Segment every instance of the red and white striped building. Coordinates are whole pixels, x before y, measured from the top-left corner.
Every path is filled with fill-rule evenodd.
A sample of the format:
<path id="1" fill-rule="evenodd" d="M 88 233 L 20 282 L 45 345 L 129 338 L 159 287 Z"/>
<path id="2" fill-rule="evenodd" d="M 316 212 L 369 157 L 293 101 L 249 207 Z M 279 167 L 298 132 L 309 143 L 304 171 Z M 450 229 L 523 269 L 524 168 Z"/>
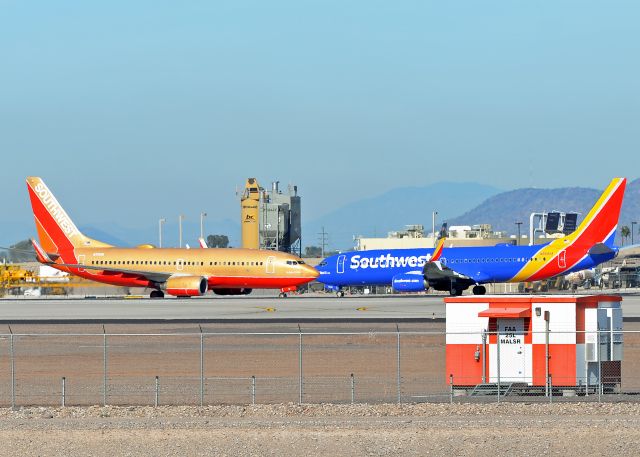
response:
<path id="1" fill-rule="evenodd" d="M 603 382 L 620 383 L 622 352 L 622 320 L 621 297 L 613 295 L 592 295 L 486 296 L 445 297 L 446 311 L 446 374 L 453 377 L 453 384 L 467 386 L 499 382 L 515 382 L 544 387 L 548 371 L 553 386 L 580 386 L 597 384 L 599 374 Z M 600 330 L 600 345 L 598 345 L 598 330 Z M 597 367 L 599 359 L 603 366 Z"/>

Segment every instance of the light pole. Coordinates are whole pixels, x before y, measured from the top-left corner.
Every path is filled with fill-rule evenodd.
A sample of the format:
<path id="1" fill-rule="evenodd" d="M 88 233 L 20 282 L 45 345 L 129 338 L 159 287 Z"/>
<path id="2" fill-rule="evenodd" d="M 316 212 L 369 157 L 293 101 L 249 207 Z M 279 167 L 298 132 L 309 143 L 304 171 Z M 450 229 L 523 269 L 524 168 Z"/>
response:
<path id="1" fill-rule="evenodd" d="M 517 221 L 517 222 L 514 223 L 517 225 L 517 241 L 516 245 L 519 246 L 520 242 L 521 232 L 521 228 L 522 222 Z"/>
<path id="2" fill-rule="evenodd" d="M 631 224 L 631 243 L 633 246 L 634 242 L 634 227 L 637 223 L 636 221 L 632 221 Z"/>
<path id="3" fill-rule="evenodd" d="M 204 239 L 204 217 L 208 216 L 206 212 L 201 212 L 200 215 L 200 238 Z"/>
<path id="4" fill-rule="evenodd" d="M 184 218 L 184 216 L 183 215 L 179 215 L 179 247 L 182 248 L 182 222 Z"/>
<path id="5" fill-rule="evenodd" d="M 436 245 L 436 240 L 435 223 L 436 217 L 438 214 L 437 210 L 432 212 L 432 219 L 433 241 L 433 245 L 434 249 Z"/>
<path id="6" fill-rule="evenodd" d="M 159 228 L 159 248 L 162 248 L 162 231 L 163 225 L 166 221 L 166 219 L 164 218 L 160 218 L 158 222 Z"/>

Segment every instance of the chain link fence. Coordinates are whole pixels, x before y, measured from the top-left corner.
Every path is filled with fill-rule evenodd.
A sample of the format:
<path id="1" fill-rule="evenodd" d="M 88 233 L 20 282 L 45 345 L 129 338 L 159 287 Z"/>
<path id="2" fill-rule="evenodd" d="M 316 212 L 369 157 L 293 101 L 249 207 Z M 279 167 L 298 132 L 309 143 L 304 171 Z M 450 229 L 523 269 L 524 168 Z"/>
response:
<path id="1" fill-rule="evenodd" d="M 640 388 L 640 332 L 594 332 L 569 334 L 576 344 L 551 344 L 516 346 L 492 340 L 493 333 L 472 336 L 487 342 L 462 351 L 448 344 L 445 332 L 393 331 L 370 332 L 269 333 L 71 334 L 0 334 L 0 405 L 14 407 L 36 405 L 202 405 L 223 404 L 437 402 L 518 401 L 608 401 L 637 400 Z M 596 344 L 588 346 L 590 336 Z M 624 340 L 624 360 L 621 348 Z"/>

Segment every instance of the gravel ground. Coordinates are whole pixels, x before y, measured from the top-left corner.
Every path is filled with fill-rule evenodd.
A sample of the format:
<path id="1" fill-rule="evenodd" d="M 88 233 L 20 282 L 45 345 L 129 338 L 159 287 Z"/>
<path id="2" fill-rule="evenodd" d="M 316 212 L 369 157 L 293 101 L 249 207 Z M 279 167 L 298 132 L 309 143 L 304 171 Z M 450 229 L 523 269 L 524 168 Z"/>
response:
<path id="1" fill-rule="evenodd" d="M 353 405 L 280 405 L 185 407 L 116 407 L 0 409 L 0 440 L 4 455 L 89 455 L 93 456 L 138 455 L 216 455 L 229 456 L 252 455 L 356 455 L 379 456 L 406 455 L 454 455 L 467 456 L 489 454 L 493 456 L 586 455 L 636 456 L 640 454 L 640 403 L 573 403 L 568 404 L 483 404 Z"/>

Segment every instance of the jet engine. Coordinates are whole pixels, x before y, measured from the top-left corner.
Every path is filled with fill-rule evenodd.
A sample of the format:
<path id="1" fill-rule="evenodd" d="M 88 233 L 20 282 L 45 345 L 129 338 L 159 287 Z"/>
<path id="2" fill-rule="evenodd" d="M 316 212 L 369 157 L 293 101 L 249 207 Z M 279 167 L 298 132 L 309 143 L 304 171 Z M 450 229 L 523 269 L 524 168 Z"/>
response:
<path id="1" fill-rule="evenodd" d="M 426 286 L 424 278 L 421 273 L 417 272 L 418 273 L 403 273 L 396 275 L 392 278 L 392 286 L 395 291 L 404 292 L 417 292 L 426 290 Z"/>
<path id="2" fill-rule="evenodd" d="M 221 288 L 217 289 L 212 289 L 215 294 L 218 295 L 247 295 L 251 293 L 253 289 L 249 288 Z"/>
<path id="3" fill-rule="evenodd" d="M 176 276 L 174 277 L 170 277 L 165 283 L 163 289 L 168 294 L 176 296 L 203 296 L 207 291 L 208 283 L 206 277 L 196 276 Z"/>

